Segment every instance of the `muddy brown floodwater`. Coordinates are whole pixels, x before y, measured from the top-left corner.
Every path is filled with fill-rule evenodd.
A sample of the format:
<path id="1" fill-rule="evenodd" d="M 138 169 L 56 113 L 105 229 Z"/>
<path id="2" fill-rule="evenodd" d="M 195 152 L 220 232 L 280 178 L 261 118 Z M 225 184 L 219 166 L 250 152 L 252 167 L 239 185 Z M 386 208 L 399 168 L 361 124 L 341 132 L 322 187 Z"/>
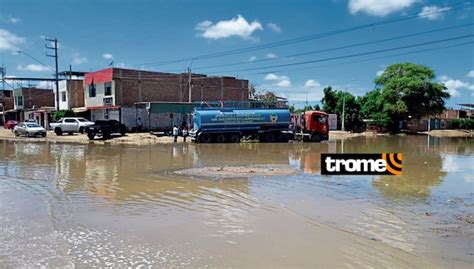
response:
<path id="1" fill-rule="evenodd" d="M 2 268 L 25 267 L 137 267 L 141 265 L 162 268 L 280 267 L 363 268 L 428 268 L 439 267 L 472 268 L 474 253 L 473 247 L 474 197 L 474 140 L 470 138 L 436 138 L 424 136 L 364 137 L 314 144 L 190 144 L 135 146 L 105 145 L 77 145 L 53 143 L 28 143 L 16 141 L 0 141 L 0 263 Z M 403 152 L 403 176 L 320 176 L 320 154 L 326 152 L 364 153 Z M 198 175 L 178 171 L 199 171 Z"/>

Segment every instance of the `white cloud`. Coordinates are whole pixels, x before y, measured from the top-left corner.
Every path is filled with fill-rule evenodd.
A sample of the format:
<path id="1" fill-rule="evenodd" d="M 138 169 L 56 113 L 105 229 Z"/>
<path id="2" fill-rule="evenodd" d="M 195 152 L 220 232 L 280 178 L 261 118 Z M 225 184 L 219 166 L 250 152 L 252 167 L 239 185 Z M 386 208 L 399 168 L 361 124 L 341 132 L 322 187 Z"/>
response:
<path id="1" fill-rule="evenodd" d="M 440 79 L 441 81 L 447 88 L 452 97 L 456 97 L 460 95 L 459 91 L 457 90 L 462 89 L 468 89 L 474 91 L 474 84 L 471 84 L 467 82 L 462 81 L 458 79 L 454 79 L 450 78 L 447 76 L 441 76 Z"/>
<path id="2" fill-rule="evenodd" d="M 309 79 L 311 80 L 307 80 L 304 85 L 305 88 L 312 88 L 319 87 L 322 85 L 319 82 L 313 79 Z"/>
<path id="3" fill-rule="evenodd" d="M 451 9 L 450 7 L 446 7 L 442 8 L 437 6 L 424 6 L 421 11 L 418 15 L 422 18 L 424 18 L 430 20 L 435 20 L 440 19 L 444 17 L 444 13 L 442 13 Z"/>
<path id="4" fill-rule="evenodd" d="M 24 43 L 25 39 L 14 34 L 4 29 L 0 29 L 0 51 L 6 51 L 15 52 L 19 50 L 18 46 Z"/>
<path id="5" fill-rule="evenodd" d="M 218 39 L 227 38 L 235 36 L 240 37 L 244 39 L 251 39 L 253 32 L 259 30 L 263 30 L 262 24 L 255 20 L 250 23 L 240 14 L 235 17 L 229 20 L 223 20 L 215 23 L 215 24 L 207 20 L 200 23 L 196 25 L 195 30 L 200 31 L 199 35 L 205 38 L 217 40 Z"/>
<path id="6" fill-rule="evenodd" d="M 413 4 L 419 0 L 349 0 L 348 6 L 351 14 L 356 14 L 360 12 L 366 13 L 366 14 L 374 16 L 385 16 L 391 13 L 399 11 L 409 7 Z"/>
<path id="7" fill-rule="evenodd" d="M 105 59 L 108 60 L 112 60 L 114 58 L 112 54 L 110 53 L 105 53 L 101 56 Z"/>
<path id="8" fill-rule="evenodd" d="M 72 63 L 76 65 L 80 65 L 81 64 L 89 62 L 87 58 L 80 55 L 80 53 L 76 52 L 74 54 L 73 52 L 72 59 Z"/>
<path id="9" fill-rule="evenodd" d="M 272 85 L 274 86 L 287 88 L 285 87 L 291 87 L 291 81 L 289 77 L 283 75 L 281 76 L 276 75 L 272 73 L 265 75 L 264 81 L 265 80 L 269 81 L 273 81 L 276 82 Z"/>
<path id="10" fill-rule="evenodd" d="M 7 23 L 15 24 L 21 22 L 21 19 L 16 17 L 10 16 L 8 16 L 8 18 L 6 20 Z"/>
<path id="11" fill-rule="evenodd" d="M 269 53 L 265 55 L 266 58 L 273 59 L 277 58 L 279 57 L 275 54 L 273 53 Z"/>
<path id="12" fill-rule="evenodd" d="M 381 76 L 384 72 L 386 70 L 380 70 L 376 72 L 376 74 L 377 76 Z"/>
<path id="13" fill-rule="evenodd" d="M 250 56 L 248 60 L 249 62 L 253 62 L 253 61 L 257 60 L 257 57 L 253 55 L 251 56 Z"/>
<path id="14" fill-rule="evenodd" d="M 275 23 L 267 23 L 267 28 L 268 28 L 274 32 L 279 33 L 281 32 L 281 28 Z"/>
<path id="15" fill-rule="evenodd" d="M 21 71 L 41 72 L 44 72 L 49 70 L 47 66 L 42 65 L 38 64 L 29 64 L 26 66 L 18 65 L 17 69 Z"/>
<path id="16" fill-rule="evenodd" d="M 474 70 L 471 70 L 467 75 L 468 77 L 473 78 L 474 78 Z"/>

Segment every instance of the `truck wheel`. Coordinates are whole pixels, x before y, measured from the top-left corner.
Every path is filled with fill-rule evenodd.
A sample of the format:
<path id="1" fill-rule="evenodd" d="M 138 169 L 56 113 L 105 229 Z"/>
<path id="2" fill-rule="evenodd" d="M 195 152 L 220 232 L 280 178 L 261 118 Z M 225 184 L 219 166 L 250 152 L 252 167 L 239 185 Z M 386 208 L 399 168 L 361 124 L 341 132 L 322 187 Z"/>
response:
<path id="1" fill-rule="evenodd" d="M 87 134 L 87 135 L 89 139 L 89 140 L 93 140 L 95 136 L 95 133 L 91 133 L 93 132 Z"/>
<path id="2" fill-rule="evenodd" d="M 279 133 L 278 140 L 279 142 L 286 143 L 289 141 L 289 138 L 287 134 L 285 133 L 281 133 L 280 135 Z"/>
<path id="3" fill-rule="evenodd" d="M 199 135 L 199 142 L 204 143 L 210 143 L 211 141 L 211 136 L 208 134 L 203 134 Z"/>
<path id="4" fill-rule="evenodd" d="M 105 130 L 102 132 L 102 136 L 104 140 L 105 139 L 106 140 L 111 138 L 111 135 L 109 130 Z"/>
<path id="5" fill-rule="evenodd" d="M 226 136 L 222 134 L 218 134 L 220 135 L 217 135 L 216 140 L 217 143 L 225 143 L 226 141 Z"/>
<path id="6" fill-rule="evenodd" d="M 82 134 L 84 133 L 84 127 L 80 127 L 79 129 L 79 133 Z"/>
<path id="7" fill-rule="evenodd" d="M 57 129 L 56 127 L 54 131 L 57 136 L 61 136 L 63 133 L 61 129 L 61 128 L 58 127 Z"/>
<path id="8" fill-rule="evenodd" d="M 232 143 L 240 143 L 240 138 L 239 134 L 234 134 L 230 136 L 229 141 Z"/>
<path id="9" fill-rule="evenodd" d="M 270 132 L 271 133 L 267 133 L 265 136 L 265 142 L 266 142 L 270 143 L 275 142 L 276 138 L 275 134 Z"/>
<path id="10" fill-rule="evenodd" d="M 320 136 L 317 134 L 312 134 L 310 140 L 311 138 L 311 142 L 320 142 L 321 140 Z"/>

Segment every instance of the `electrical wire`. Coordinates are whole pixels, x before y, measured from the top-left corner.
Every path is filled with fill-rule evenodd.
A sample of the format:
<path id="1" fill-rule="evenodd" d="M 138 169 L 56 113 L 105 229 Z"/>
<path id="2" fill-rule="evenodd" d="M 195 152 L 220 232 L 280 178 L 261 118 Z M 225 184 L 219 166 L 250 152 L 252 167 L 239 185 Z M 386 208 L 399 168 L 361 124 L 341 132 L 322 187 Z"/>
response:
<path id="1" fill-rule="evenodd" d="M 255 46 L 215 53 L 200 55 L 201 56 L 188 57 L 172 60 L 152 62 L 147 63 L 137 64 L 134 66 L 157 66 L 190 61 L 193 60 L 199 60 L 220 57 L 260 50 L 271 48 L 308 41 L 321 38 L 340 34 L 377 26 L 400 22 L 427 16 L 431 14 L 435 14 L 451 12 L 458 9 L 465 9 L 464 4 L 470 3 L 470 1 L 463 1 L 452 5 L 441 11 L 434 11 L 430 13 L 422 14 L 417 14 L 402 16 L 380 21 L 373 23 L 365 24 L 317 34 L 308 35 L 300 37 L 276 42 L 272 42 Z"/>
<path id="2" fill-rule="evenodd" d="M 271 61 L 279 60 L 283 59 L 292 58 L 325 52 L 333 51 L 374 44 L 390 41 L 412 37 L 439 32 L 461 28 L 474 25 L 474 23 L 469 23 L 467 24 L 459 25 L 432 30 L 415 33 L 406 35 L 402 35 L 388 38 L 371 41 L 342 46 L 325 49 L 309 51 L 300 53 L 283 56 L 276 58 L 265 59 L 257 60 L 249 62 L 236 62 L 209 66 L 197 67 L 193 68 L 199 70 L 238 65 L 252 64 Z"/>
<path id="3" fill-rule="evenodd" d="M 352 61 L 335 63 L 331 64 L 321 65 L 302 68 L 290 69 L 270 70 L 270 71 L 250 73 L 253 75 L 258 75 L 272 73 L 277 73 L 297 71 L 306 70 L 316 69 L 324 67 L 336 66 L 340 65 L 367 62 L 377 60 L 402 56 L 428 52 L 445 49 L 463 46 L 474 44 L 474 41 L 459 43 L 447 46 L 438 47 L 407 52 L 394 54 L 383 56 L 378 57 L 374 57 L 367 59 Z"/>
<path id="4" fill-rule="evenodd" d="M 220 71 L 218 72 L 230 72 L 249 71 L 256 70 L 273 68 L 278 67 L 282 67 L 299 65 L 303 65 L 312 63 L 329 61 L 347 58 L 351 58 L 361 56 L 374 54 L 403 49 L 433 44 L 445 42 L 473 37 L 474 35 L 470 34 L 471 35 L 466 35 L 432 41 L 414 44 L 391 48 L 373 51 L 364 52 L 360 53 L 325 58 L 291 63 L 275 65 L 259 67 L 240 69 Z M 209 72 L 210 75 L 217 72 Z"/>

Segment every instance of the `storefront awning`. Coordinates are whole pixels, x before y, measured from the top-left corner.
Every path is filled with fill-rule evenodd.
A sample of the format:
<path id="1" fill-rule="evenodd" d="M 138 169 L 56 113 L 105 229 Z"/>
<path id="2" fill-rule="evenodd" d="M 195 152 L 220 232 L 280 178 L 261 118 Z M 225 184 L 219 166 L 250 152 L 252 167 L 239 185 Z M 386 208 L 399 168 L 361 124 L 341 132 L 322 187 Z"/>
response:
<path id="1" fill-rule="evenodd" d="M 96 110 L 111 109 L 118 109 L 121 107 L 119 106 L 93 106 L 85 108 L 88 110 Z"/>
<path id="2" fill-rule="evenodd" d="M 72 108 L 72 111 L 75 113 L 79 113 L 88 111 L 87 110 L 87 108 L 85 107 L 78 107 L 76 108 Z"/>

